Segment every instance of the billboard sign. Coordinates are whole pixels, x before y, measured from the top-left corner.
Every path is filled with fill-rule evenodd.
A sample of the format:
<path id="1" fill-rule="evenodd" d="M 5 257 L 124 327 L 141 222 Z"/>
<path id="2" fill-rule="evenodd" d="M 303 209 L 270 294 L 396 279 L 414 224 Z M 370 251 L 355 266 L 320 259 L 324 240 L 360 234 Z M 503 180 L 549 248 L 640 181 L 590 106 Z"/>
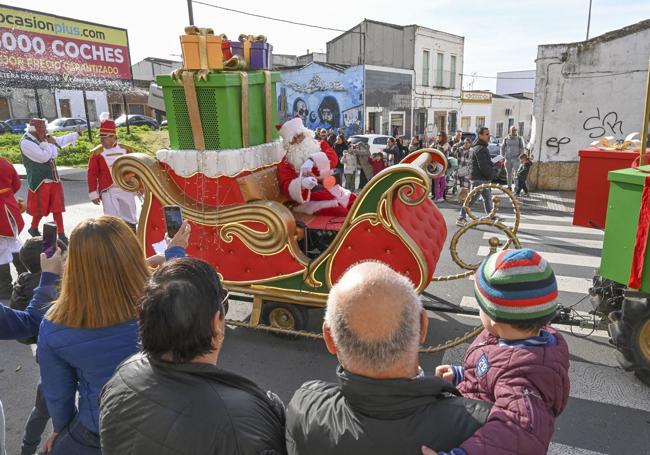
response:
<path id="1" fill-rule="evenodd" d="M 132 79 L 127 30 L 4 5 L 0 5 L 0 85 L 8 87 L 50 87 L 80 89 L 122 90 L 130 87 Z"/>

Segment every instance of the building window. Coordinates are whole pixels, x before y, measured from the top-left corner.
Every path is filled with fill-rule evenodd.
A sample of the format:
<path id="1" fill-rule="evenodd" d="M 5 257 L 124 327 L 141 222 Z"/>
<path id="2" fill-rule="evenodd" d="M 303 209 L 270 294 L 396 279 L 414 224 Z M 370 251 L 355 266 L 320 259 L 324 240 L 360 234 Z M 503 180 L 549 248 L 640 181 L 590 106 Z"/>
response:
<path id="1" fill-rule="evenodd" d="M 417 115 L 416 134 L 423 134 L 425 133 L 426 123 L 426 112 L 419 112 Z"/>
<path id="2" fill-rule="evenodd" d="M 128 104 L 129 114 L 138 115 L 144 115 L 144 105 L 142 104 Z"/>
<path id="3" fill-rule="evenodd" d="M 511 127 L 513 126 L 515 122 L 514 117 L 513 119 L 512 117 L 508 119 L 508 132 L 510 128 Z"/>
<path id="4" fill-rule="evenodd" d="M 504 126 L 503 122 L 497 122 L 496 125 L 496 137 L 498 138 L 502 138 L 503 136 L 503 132 Z"/>
<path id="5" fill-rule="evenodd" d="M 123 105 L 120 103 L 114 103 L 110 104 L 110 112 L 113 119 L 115 119 L 121 115 L 122 115 L 123 111 Z"/>
<path id="6" fill-rule="evenodd" d="M 461 117 L 461 129 L 465 132 L 469 132 L 471 128 L 471 117 L 469 116 L 465 116 Z"/>
<path id="7" fill-rule="evenodd" d="M 456 69 L 457 57 L 455 56 L 451 56 L 450 71 L 450 81 L 449 85 L 451 89 L 455 89 L 456 83 L 455 85 L 456 79 Z"/>
<path id="8" fill-rule="evenodd" d="M 436 79 L 436 86 L 438 87 L 442 87 L 443 85 L 443 71 L 444 55 L 441 53 L 437 53 Z"/>
<path id="9" fill-rule="evenodd" d="M 486 120 L 485 116 L 477 116 L 476 119 L 476 128 L 477 130 L 485 126 L 485 120 Z"/>
<path id="10" fill-rule="evenodd" d="M 523 122 L 518 122 L 518 130 L 519 135 L 523 137 L 525 133 L 525 123 Z"/>
<path id="11" fill-rule="evenodd" d="M 448 127 L 447 131 L 451 134 L 452 134 L 456 131 L 457 127 L 457 112 L 449 112 L 448 117 Z"/>
<path id="12" fill-rule="evenodd" d="M 423 50 L 422 59 L 422 85 L 425 86 L 429 86 L 429 78 L 430 60 L 429 51 L 427 50 Z"/>

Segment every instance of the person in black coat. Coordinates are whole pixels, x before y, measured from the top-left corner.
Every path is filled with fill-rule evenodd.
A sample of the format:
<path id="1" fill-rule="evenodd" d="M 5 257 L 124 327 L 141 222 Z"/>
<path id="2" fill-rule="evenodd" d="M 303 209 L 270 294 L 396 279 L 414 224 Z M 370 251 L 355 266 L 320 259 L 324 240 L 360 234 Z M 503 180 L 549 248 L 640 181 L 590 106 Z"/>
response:
<path id="1" fill-rule="evenodd" d="M 493 163 L 489 153 L 488 144 L 490 136 L 489 128 L 483 127 L 479 129 L 477 139 L 472 146 L 469 153 L 469 158 L 470 172 L 469 176 L 470 182 L 470 191 L 474 188 L 481 185 L 490 183 L 497 173 L 498 169 Z M 480 192 L 483 202 L 486 215 L 490 214 L 492 210 L 492 197 L 491 190 L 487 188 Z M 467 222 L 464 204 L 461 208 L 456 224 L 461 227 Z M 470 207 L 475 200 L 475 197 L 469 203 Z"/>
<path id="2" fill-rule="evenodd" d="M 220 368 L 217 365 L 225 334 L 225 318 L 228 308 L 228 293 L 224 290 L 214 269 L 207 263 L 194 258 L 182 258 L 164 264 L 152 275 L 141 301 L 140 332 L 143 352 L 135 354 L 121 364 L 103 389 L 100 399 L 100 430 L 103 455 L 176 455 L 180 454 L 213 455 L 276 455 L 286 453 L 284 430 L 284 408 L 279 398 L 270 392 L 265 392 L 248 379 Z"/>

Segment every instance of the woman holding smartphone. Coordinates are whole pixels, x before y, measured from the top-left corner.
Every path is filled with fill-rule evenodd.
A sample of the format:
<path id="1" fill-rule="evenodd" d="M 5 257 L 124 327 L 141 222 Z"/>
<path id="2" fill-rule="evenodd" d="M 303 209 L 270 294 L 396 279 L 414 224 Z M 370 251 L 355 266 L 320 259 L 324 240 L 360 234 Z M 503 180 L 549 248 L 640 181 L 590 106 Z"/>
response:
<path id="1" fill-rule="evenodd" d="M 100 454 L 98 397 L 103 386 L 110 378 L 118 364 L 138 350 L 138 303 L 151 270 L 142 253 L 141 247 L 135 235 L 125 222 L 111 215 L 82 221 L 71 233 L 66 261 L 61 279 L 60 293 L 42 322 L 38 342 L 38 349 L 43 392 L 51 415 L 54 432 L 45 445 L 44 452 L 57 455 L 73 455 Z M 167 259 L 184 256 L 190 233 L 189 224 L 183 223 L 178 233 L 169 241 L 165 255 Z M 78 392 L 78 407 L 74 402 Z M 58 275 L 54 274 L 53 280 L 58 280 Z"/>

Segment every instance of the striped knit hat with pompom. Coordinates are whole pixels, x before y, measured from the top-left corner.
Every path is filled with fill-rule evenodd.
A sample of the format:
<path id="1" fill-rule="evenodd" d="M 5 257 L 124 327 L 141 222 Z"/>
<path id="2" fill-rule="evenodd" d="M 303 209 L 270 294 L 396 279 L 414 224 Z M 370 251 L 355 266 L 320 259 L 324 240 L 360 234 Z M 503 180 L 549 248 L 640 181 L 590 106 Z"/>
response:
<path id="1" fill-rule="evenodd" d="M 546 323 L 552 320 L 556 313 L 557 305 L 556 300 L 558 293 L 556 278 L 549 264 L 537 252 L 530 249 L 503 250 L 490 256 L 481 263 L 474 277 L 474 293 L 482 310 L 494 321 L 512 324 Z"/>

